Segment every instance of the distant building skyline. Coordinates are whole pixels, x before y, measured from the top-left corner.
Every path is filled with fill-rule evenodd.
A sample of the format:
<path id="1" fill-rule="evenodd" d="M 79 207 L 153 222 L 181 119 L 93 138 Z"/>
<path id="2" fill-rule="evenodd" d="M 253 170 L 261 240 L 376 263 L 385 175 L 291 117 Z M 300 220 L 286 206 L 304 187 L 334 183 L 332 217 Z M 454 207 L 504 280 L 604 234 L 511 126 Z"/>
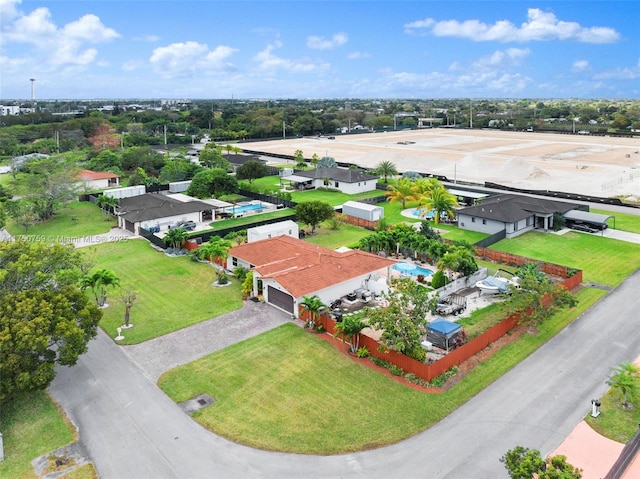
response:
<path id="1" fill-rule="evenodd" d="M 187 1 L 178 3 L 157 0 L 118 2 L 59 2 L 51 0 L 0 0 L 1 33 L 0 60 L 0 99 L 138 99 L 375 98 L 640 98 L 640 33 L 637 28 L 640 1 L 543 1 L 532 3 L 498 1 L 324 1 Z"/>

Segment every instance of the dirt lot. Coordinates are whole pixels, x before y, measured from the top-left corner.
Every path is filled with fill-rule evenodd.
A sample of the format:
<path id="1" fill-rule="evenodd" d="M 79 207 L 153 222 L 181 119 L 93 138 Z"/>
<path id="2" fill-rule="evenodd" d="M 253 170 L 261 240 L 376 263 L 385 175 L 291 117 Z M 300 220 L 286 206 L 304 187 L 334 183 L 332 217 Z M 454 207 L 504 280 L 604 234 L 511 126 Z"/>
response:
<path id="1" fill-rule="evenodd" d="M 370 168 L 385 160 L 392 161 L 400 171 L 416 171 L 446 176 L 451 180 L 478 182 L 488 181 L 515 187 L 559 191 L 607 197 L 640 194 L 640 138 L 623 138 L 482 130 L 426 129 L 418 130 L 336 136 L 333 140 L 323 137 L 310 137 L 252 143 L 246 146 L 253 150 L 292 155 L 299 148 L 307 159 L 314 155 L 332 157 L 340 162 L 346 162 Z"/>

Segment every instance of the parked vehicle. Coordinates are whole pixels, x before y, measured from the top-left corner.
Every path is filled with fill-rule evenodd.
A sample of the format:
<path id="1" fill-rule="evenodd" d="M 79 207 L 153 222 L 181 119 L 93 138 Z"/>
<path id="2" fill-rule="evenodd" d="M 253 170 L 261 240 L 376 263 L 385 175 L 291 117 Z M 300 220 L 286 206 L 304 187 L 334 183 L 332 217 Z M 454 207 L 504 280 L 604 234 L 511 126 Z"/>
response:
<path id="1" fill-rule="evenodd" d="M 588 225 L 583 223 L 576 223 L 572 225 L 569 228 L 579 231 L 591 233 L 596 233 L 601 231 Z"/>
<path id="2" fill-rule="evenodd" d="M 182 228 L 188 231 L 192 230 L 196 228 L 196 223 L 192 221 L 187 221 L 178 224 L 173 228 Z"/>
<path id="3" fill-rule="evenodd" d="M 445 315 L 453 314 L 454 316 L 459 314 L 466 309 L 466 298 L 463 296 L 454 293 L 447 297 L 440 300 L 437 304 L 435 310 L 436 314 Z"/>

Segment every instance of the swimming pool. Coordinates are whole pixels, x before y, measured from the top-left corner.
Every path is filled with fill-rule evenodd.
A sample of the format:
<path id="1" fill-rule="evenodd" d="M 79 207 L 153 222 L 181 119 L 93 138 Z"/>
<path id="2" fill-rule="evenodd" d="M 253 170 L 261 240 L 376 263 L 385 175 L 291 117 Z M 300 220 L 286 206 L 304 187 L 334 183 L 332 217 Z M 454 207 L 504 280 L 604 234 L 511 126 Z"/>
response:
<path id="1" fill-rule="evenodd" d="M 432 210 L 428 212 L 423 214 L 423 213 L 425 210 L 424 208 L 416 208 L 412 213 L 412 215 L 416 217 L 420 217 L 424 219 L 433 219 L 435 215 L 435 210 Z M 422 214 L 424 215 L 422 217 L 421 214 Z"/>
<path id="2" fill-rule="evenodd" d="M 266 209 L 267 208 L 260 203 L 249 203 L 245 202 L 243 203 L 239 203 L 234 207 L 230 207 L 226 208 L 226 212 L 231 213 L 237 214 L 249 211 L 254 211 Z"/>
<path id="3" fill-rule="evenodd" d="M 419 275 L 424 275 L 425 278 L 430 276 L 434 273 L 432 270 L 425 268 L 410 263 L 400 262 L 402 263 L 397 263 L 392 266 L 393 269 L 402 273 L 412 275 L 410 276 L 416 277 Z"/>

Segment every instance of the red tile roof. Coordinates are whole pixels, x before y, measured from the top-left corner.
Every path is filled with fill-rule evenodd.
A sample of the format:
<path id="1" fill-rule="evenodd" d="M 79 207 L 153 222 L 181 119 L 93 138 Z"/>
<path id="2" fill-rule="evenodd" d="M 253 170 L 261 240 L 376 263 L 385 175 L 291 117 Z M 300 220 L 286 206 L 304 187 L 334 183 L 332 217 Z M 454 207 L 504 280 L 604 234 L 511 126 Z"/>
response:
<path id="1" fill-rule="evenodd" d="M 77 175 L 81 180 L 86 181 L 96 180 L 103 179 L 112 179 L 119 178 L 119 175 L 109 172 L 98 172 L 90 170 L 83 169 Z"/>
<path id="2" fill-rule="evenodd" d="M 232 247 L 229 254 L 253 265 L 261 277 L 274 279 L 295 297 L 311 294 L 336 284 L 392 266 L 396 261 L 358 250 L 341 253 L 287 236 L 276 237 Z"/>

